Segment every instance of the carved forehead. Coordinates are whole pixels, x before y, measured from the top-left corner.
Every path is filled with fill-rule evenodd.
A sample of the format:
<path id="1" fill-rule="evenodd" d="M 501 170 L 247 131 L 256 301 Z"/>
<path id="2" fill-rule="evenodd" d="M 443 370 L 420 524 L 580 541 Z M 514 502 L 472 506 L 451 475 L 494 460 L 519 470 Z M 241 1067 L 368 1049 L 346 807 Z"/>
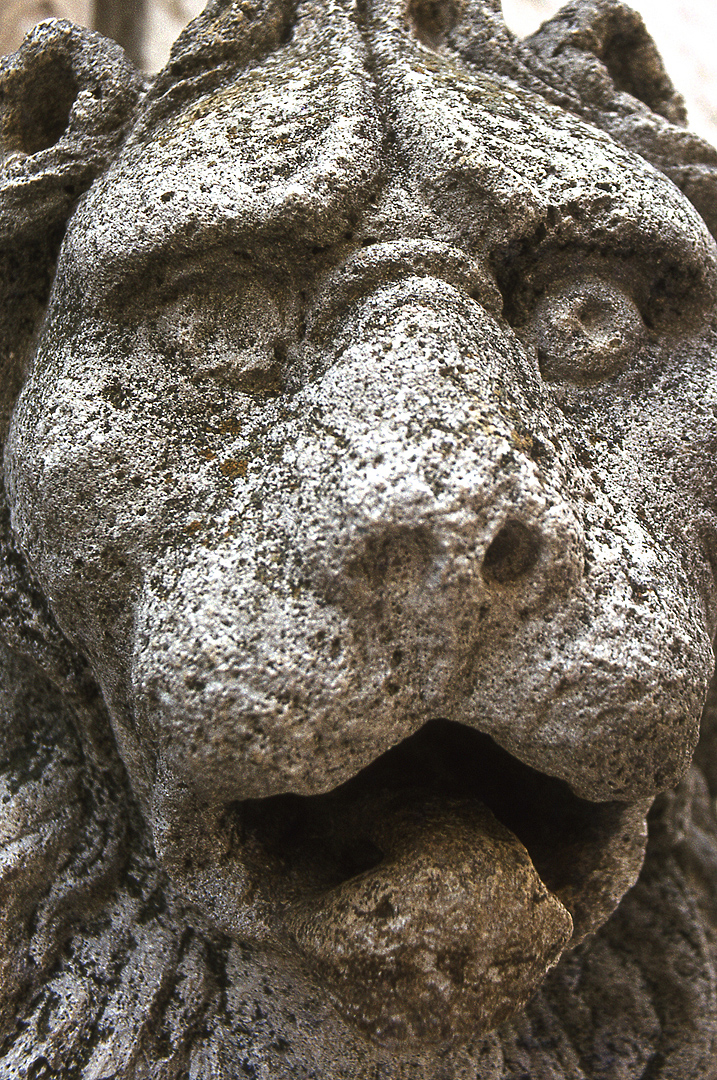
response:
<path id="1" fill-rule="evenodd" d="M 200 73 L 175 101 L 170 87 L 163 106 L 152 100 L 116 163 L 88 195 L 67 238 L 65 254 L 80 277 L 84 296 L 102 295 L 124 275 L 128 252 L 132 252 L 132 272 L 141 273 L 148 258 L 163 254 L 173 257 L 227 243 L 270 243 L 280 256 L 287 237 L 309 246 L 332 244 L 355 226 L 384 188 L 404 190 L 383 215 L 391 238 L 425 233 L 480 253 L 532 234 L 542 226 L 554 229 L 560 243 L 620 242 L 657 250 L 698 268 L 713 261 L 713 244 L 699 215 L 663 175 L 598 129 L 499 76 L 483 74 L 454 57 L 439 55 L 409 36 L 374 64 L 366 36 L 341 8 L 324 7 L 318 24 L 313 8 L 297 20 L 291 40 L 246 68 Z M 413 206 L 409 221 L 402 207 Z"/>

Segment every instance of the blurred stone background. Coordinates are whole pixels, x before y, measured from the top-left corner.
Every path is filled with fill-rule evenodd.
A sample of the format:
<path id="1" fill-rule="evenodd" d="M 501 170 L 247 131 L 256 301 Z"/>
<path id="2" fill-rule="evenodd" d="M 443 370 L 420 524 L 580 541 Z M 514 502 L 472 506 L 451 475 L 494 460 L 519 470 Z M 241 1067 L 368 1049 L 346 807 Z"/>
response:
<path id="1" fill-rule="evenodd" d="M 136 64 L 150 71 L 158 70 L 166 61 L 171 45 L 183 26 L 203 8 L 205 0 L 0 0 L 0 54 L 16 49 L 24 34 L 39 21 L 50 16 L 64 17 L 95 28 L 121 42 Z M 640 11 L 665 60 L 667 69 L 677 87 L 686 97 L 692 128 L 717 145 L 717 5 L 714 0 L 632 0 L 631 6 Z M 529 34 L 559 9 L 564 0 L 502 0 L 507 23 L 521 36 Z"/>

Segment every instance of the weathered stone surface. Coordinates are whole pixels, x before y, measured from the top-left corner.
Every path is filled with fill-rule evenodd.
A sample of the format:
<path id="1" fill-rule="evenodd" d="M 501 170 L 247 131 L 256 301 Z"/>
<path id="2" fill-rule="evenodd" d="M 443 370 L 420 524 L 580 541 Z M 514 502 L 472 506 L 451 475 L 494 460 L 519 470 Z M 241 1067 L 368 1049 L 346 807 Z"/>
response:
<path id="1" fill-rule="evenodd" d="M 683 128 L 679 102 L 637 17 L 612 0 L 573 4 L 525 44 L 509 35 L 496 4 L 216 3 L 180 36 L 166 70 L 144 84 L 110 43 L 63 23 L 45 23 L 0 70 L 4 151 L 0 187 L 5 512 L 0 550 L 0 629 L 3 645 L 2 1066 L 8 1076 L 100 1078 L 320 1077 L 479 1080 L 709 1078 L 717 1039 L 714 892 L 717 838 L 710 786 L 717 775 L 711 697 L 695 764 L 687 774 L 714 665 L 717 418 L 715 152 Z"/>

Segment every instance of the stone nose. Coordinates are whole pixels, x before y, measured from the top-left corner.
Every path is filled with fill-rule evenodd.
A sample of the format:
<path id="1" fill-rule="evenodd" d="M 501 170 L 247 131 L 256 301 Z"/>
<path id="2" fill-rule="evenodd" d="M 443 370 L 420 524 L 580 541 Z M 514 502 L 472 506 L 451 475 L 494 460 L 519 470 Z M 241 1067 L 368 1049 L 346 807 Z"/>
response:
<path id="1" fill-rule="evenodd" d="M 403 607 L 423 607 L 427 626 L 432 605 L 445 601 L 458 610 L 490 596 L 492 607 L 521 611 L 549 588 L 562 595 L 583 573 L 583 531 L 569 500 L 565 468 L 544 437 L 537 370 L 515 336 L 479 302 L 437 277 L 412 275 L 377 289 L 352 308 L 337 332 L 335 357 L 308 398 L 322 405 L 322 422 L 332 434 L 316 470 L 316 497 L 306 528 L 302 554 L 338 598 L 375 605 L 376 597 L 401 596 Z M 440 615 L 452 619 L 449 606 Z"/>

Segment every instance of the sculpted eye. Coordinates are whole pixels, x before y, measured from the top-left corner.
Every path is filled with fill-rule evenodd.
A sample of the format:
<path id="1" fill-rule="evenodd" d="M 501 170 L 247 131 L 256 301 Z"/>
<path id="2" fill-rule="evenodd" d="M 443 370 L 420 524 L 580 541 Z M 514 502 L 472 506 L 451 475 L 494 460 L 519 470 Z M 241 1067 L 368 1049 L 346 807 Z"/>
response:
<path id="1" fill-rule="evenodd" d="M 576 281 L 563 281 L 547 291 L 535 306 L 527 331 L 537 352 L 541 375 L 547 381 L 568 381 L 578 385 L 589 385 L 620 373 L 646 340 L 646 329 L 636 302 L 621 285 L 588 275 Z"/>
<path id="2" fill-rule="evenodd" d="M 259 284 L 249 283 L 236 292 L 219 291 L 199 286 L 165 303 L 148 328 L 151 342 L 169 362 L 195 382 L 211 381 L 248 394 L 278 393 L 282 389 L 286 334 L 285 319 L 273 295 Z"/>

